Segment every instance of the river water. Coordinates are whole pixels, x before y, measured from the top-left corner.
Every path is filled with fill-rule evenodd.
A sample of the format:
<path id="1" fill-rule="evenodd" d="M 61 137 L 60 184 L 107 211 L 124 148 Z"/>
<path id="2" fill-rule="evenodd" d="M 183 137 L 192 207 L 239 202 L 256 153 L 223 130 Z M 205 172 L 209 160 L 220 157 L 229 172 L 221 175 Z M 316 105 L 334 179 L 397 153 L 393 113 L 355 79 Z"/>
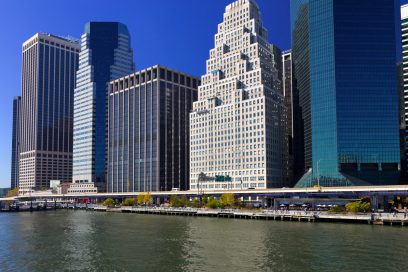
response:
<path id="1" fill-rule="evenodd" d="M 146 215 L 79 211 L 58 210 L 54 211 L 26 213 L 0 213 L 0 271 L 235 271 L 408 271 L 408 228 L 400 227 L 321 223 L 266 221 Z"/>

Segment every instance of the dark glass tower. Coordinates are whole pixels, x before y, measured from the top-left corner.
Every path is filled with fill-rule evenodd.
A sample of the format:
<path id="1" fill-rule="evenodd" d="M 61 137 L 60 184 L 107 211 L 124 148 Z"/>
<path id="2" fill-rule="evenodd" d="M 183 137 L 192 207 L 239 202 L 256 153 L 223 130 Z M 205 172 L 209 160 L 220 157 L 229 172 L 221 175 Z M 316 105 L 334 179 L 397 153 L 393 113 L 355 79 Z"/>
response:
<path id="1" fill-rule="evenodd" d="M 26 193 L 34 189 L 44 189 L 49 188 L 50 180 L 68 181 L 72 179 L 72 162 L 73 102 L 75 83 L 75 73 L 77 69 L 80 46 L 77 41 L 39 32 L 24 43 L 22 49 L 22 82 L 20 152 L 19 169 L 19 189 L 20 193 Z"/>
<path id="2" fill-rule="evenodd" d="M 396 25 L 397 5 L 396 1 L 370 0 L 291 0 L 292 51 L 296 89 L 294 95 L 295 107 L 295 140 L 298 162 L 303 176 L 296 186 L 303 187 L 319 183 L 324 186 L 382 184 L 397 184 L 400 167 L 398 101 L 395 67 L 396 61 Z"/>
<path id="3" fill-rule="evenodd" d="M 170 190 L 174 188 L 186 191 L 189 187 L 189 167 L 190 159 L 189 148 L 190 144 L 189 121 L 189 114 L 192 108 L 193 102 L 197 100 L 197 88 L 199 84 L 199 79 L 183 73 L 161 66 L 154 66 L 111 82 L 109 90 L 108 149 L 108 181 L 107 188 L 108 192 L 145 192 Z"/>
<path id="4" fill-rule="evenodd" d="M 106 151 L 107 131 L 106 127 L 107 105 L 107 87 L 109 82 L 134 71 L 133 52 L 131 48 L 130 35 L 126 26 L 123 24 L 115 22 L 91 22 L 86 24 L 84 33 L 81 38 L 81 51 L 80 56 L 81 60 L 79 70 L 77 73 L 77 84 L 75 92 L 74 107 L 74 146 L 73 179 L 74 183 L 97 183 L 103 185 L 105 181 L 106 171 Z M 72 191 L 74 186 L 71 186 Z"/>
<path id="5" fill-rule="evenodd" d="M 13 109 L 12 132 L 12 147 L 11 170 L 11 189 L 18 187 L 19 181 L 19 164 L 20 142 L 20 133 L 21 111 L 21 95 L 13 98 Z"/>

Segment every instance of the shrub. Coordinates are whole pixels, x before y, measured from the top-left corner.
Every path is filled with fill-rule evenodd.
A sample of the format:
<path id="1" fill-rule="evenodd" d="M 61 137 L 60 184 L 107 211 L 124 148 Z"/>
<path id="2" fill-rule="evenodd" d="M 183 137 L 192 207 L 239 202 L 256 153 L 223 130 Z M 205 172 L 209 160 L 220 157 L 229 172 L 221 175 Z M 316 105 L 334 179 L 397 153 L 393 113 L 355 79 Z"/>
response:
<path id="1" fill-rule="evenodd" d="M 331 207 L 329 210 L 330 213 L 342 213 L 346 212 L 346 207 L 344 206 L 334 206 L 336 207 Z"/>
<path id="2" fill-rule="evenodd" d="M 175 196 L 171 196 L 169 202 L 171 207 L 180 207 L 182 206 L 182 202 L 180 198 L 179 200 L 179 197 Z"/>

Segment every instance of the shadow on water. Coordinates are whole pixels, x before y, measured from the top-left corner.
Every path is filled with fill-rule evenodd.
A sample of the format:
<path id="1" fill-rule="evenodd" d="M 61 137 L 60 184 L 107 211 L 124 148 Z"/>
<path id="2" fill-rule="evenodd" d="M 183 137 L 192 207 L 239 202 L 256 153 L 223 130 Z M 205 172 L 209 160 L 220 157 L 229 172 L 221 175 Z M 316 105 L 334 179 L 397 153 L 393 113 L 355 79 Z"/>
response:
<path id="1" fill-rule="evenodd" d="M 0 214 L 0 271 L 235 271 L 405 271 L 408 266 L 408 233 L 407 228 L 360 225 L 239 220 L 227 219 L 159 216 L 59 210 L 47 212 Z"/>

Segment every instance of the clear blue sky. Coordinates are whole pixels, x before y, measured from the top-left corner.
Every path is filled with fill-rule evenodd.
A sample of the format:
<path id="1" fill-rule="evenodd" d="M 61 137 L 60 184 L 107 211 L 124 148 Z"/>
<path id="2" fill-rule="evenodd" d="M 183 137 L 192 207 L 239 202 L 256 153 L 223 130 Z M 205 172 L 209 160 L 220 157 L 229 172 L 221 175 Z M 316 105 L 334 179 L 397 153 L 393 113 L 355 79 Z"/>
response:
<path id="1" fill-rule="evenodd" d="M 132 42 L 137 70 L 156 64 L 161 64 L 199 76 L 205 71 L 205 62 L 214 43 L 214 35 L 217 29 L 217 24 L 221 22 L 225 6 L 234 0 L 152 0 L 148 1 L 136 0 L 73 0 L 67 1 L 45 0 L 37 1 L 23 0 L 0 1 L 0 35 L 2 41 L 0 46 L 0 80 L 2 87 L 0 93 L 0 122 L 1 126 L 0 147 L 0 187 L 9 187 L 10 181 L 12 98 L 20 94 L 21 80 L 21 46 L 23 42 L 37 32 L 45 32 L 58 35 L 80 37 L 83 31 L 84 24 L 89 21 L 120 21 L 127 25 L 132 36 Z M 289 0 L 258 0 L 264 23 L 269 31 L 269 40 L 282 49 L 290 49 Z"/>

